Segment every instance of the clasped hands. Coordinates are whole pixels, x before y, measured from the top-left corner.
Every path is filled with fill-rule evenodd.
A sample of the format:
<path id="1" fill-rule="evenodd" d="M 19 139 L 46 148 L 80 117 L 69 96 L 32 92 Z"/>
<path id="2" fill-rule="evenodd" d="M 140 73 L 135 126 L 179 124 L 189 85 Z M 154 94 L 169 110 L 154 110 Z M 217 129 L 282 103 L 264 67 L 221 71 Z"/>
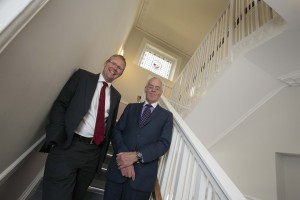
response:
<path id="1" fill-rule="evenodd" d="M 136 156 L 136 152 L 122 152 L 116 155 L 116 160 L 118 167 L 118 168 L 121 172 L 122 176 L 124 176 L 128 178 L 132 178 L 132 180 L 135 180 L 135 173 L 133 164 L 138 161 L 137 157 Z"/>

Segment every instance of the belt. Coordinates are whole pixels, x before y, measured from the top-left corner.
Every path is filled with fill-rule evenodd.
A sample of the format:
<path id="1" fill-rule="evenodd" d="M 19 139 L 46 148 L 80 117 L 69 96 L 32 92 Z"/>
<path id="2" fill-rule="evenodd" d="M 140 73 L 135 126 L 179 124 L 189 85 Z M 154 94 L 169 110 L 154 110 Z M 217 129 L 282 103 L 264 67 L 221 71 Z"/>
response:
<path id="1" fill-rule="evenodd" d="M 76 138 L 81 141 L 87 143 L 91 144 L 95 144 L 93 138 L 91 138 L 85 137 L 75 133 L 74 136 L 74 138 Z"/>

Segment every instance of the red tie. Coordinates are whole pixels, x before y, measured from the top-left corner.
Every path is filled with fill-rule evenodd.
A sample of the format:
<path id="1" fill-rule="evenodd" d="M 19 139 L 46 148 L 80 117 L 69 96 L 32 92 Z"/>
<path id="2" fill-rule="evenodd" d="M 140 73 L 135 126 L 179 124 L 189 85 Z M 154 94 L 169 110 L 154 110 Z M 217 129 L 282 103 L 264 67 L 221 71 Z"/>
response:
<path id="1" fill-rule="evenodd" d="M 105 90 L 107 86 L 107 83 L 105 82 L 103 82 L 103 85 L 100 92 L 99 102 L 98 106 L 98 110 L 97 115 L 95 128 L 94 135 L 94 141 L 96 145 L 102 144 L 101 143 L 104 139 L 104 135 L 105 119 L 104 121 L 105 115 Z"/>

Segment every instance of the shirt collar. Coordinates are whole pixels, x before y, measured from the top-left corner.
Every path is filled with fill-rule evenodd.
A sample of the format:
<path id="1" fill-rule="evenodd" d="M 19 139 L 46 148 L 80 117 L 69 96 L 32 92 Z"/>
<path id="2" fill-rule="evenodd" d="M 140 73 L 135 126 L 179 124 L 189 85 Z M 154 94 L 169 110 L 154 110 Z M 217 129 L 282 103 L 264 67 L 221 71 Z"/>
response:
<path id="1" fill-rule="evenodd" d="M 144 107 L 147 103 L 148 104 L 152 105 L 153 109 L 154 107 L 155 109 L 158 104 L 158 102 L 153 103 L 151 104 L 147 102 L 147 101 L 146 99 L 143 105 Z"/>
<path id="2" fill-rule="evenodd" d="M 100 74 L 99 77 L 98 82 L 105 82 L 108 84 L 108 88 L 109 87 L 113 84 L 111 83 L 106 82 L 102 74 Z"/>

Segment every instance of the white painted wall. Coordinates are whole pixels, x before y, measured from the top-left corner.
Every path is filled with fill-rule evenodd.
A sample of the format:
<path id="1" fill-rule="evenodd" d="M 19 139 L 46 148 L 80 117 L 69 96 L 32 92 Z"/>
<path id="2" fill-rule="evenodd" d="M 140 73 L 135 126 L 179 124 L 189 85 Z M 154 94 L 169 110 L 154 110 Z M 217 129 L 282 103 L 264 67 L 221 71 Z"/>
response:
<path id="1" fill-rule="evenodd" d="M 145 39 L 160 46 L 178 57 L 181 61 L 178 65 L 174 74 L 174 80 L 176 79 L 188 61 L 189 58 L 186 57 L 181 53 L 169 47 L 150 36 L 142 32 L 137 29 L 133 29 L 130 34 L 124 46 L 125 51 L 127 60 L 127 67 L 123 74 L 120 78 L 115 81 L 115 86 L 118 88 L 122 95 L 122 100 L 128 103 L 137 102 L 137 96 L 142 96 L 143 98 L 144 93 L 144 89 L 146 82 L 150 76 L 158 76 L 153 73 L 138 66 L 138 62 L 140 57 L 139 50 L 144 39 Z M 163 83 L 168 85 L 172 85 L 172 82 L 166 79 L 162 78 Z"/>
<path id="2" fill-rule="evenodd" d="M 277 152 L 282 153 L 300 154 L 300 147 L 299 143 L 300 139 L 300 125 L 299 121 L 300 117 L 300 87 L 289 87 L 250 62 L 244 57 L 239 57 L 216 81 L 207 91 L 205 96 L 203 96 L 199 104 L 186 116 L 185 120 L 201 141 L 207 146 L 214 157 L 236 185 L 244 194 L 258 199 L 269 200 L 277 200 L 277 187 L 282 191 L 286 184 L 281 183 L 277 186 L 276 179 L 276 163 L 275 156 Z M 297 166 L 290 162 L 291 168 L 295 169 Z M 290 180 L 291 175 L 284 178 Z M 297 173 L 300 173 L 299 168 Z"/>
<path id="3" fill-rule="evenodd" d="M 191 111 L 185 118 L 185 120 L 201 141 L 207 148 L 214 144 L 220 139 L 227 134 L 245 119 L 250 114 L 255 111 L 258 107 L 275 94 L 285 85 L 277 80 L 254 65 L 245 58 L 241 56 L 230 66 L 222 72 L 215 82 L 209 87 L 197 106 L 191 110 Z"/>
<path id="4" fill-rule="evenodd" d="M 277 153 L 276 156 L 276 160 L 277 182 L 277 189 L 278 187 L 277 194 L 277 199 L 297 200 L 300 196 L 300 175 L 299 171 L 300 167 L 300 155 L 290 154 Z"/>
<path id="5" fill-rule="evenodd" d="M 245 195 L 263 200 L 280 200 L 299 197 L 298 192 L 300 188 L 291 188 L 290 185 L 300 185 L 293 179 L 299 175 L 292 176 L 286 172 L 292 169 L 294 174 L 300 174 L 299 160 L 283 159 L 281 166 L 276 158 L 276 153 L 294 154 L 299 157 L 300 151 L 299 141 L 300 137 L 300 98 L 299 75 L 299 42 L 297 38 L 299 34 L 299 4 L 293 0 L 283 1 L 266 0 L 287 22 L 287 27 L 281 34 L 262 44 L 236 60 L 207 91 L 206 95 L 185 119 L 197 136 L 206 146 L 232 180 Z M 298 86 L 290 87 L 278 81 L 279 77 L 285 77 L 287 74 Z"/>
<path id="6" fill-rule="evenodd" d="M 264 200 L 277 200 L 276 181 L 276 166 L 275 153 L 281 153 L 300 154 L 300 144 L 299 146 L 300 136 L 299 132 L 300 128 L 299 118 L 300 120 L 300 87 L 286 87 L 275 96 L 263 105 L 254 113 L 228 134 L 219 142 L 209 149 L 210 151 L 226 172 L 243 193 Z M 296 173 L 300 173 L 299 167 Z"/>
<path id="7" fill-rule="evenodd" d="M 49 110 L 62 87 L 74 71 L 79 67 L 98 73 L 102 71 L 103 64 L 110 55 L 117 53 L 119 49 L 124 43 L 130 31 L 134 21 L 140 1 L 138 0 L 128 0 L 124 1 L 114 0 L 105 1 L 99 0 L 51 0 L 29 23 L 6 48 L 0 55 L 0 125 L 1 129 L 0 140 L 0 173 L 2 172 L 36 141 L 44 134 L 44 126 Z"/>

